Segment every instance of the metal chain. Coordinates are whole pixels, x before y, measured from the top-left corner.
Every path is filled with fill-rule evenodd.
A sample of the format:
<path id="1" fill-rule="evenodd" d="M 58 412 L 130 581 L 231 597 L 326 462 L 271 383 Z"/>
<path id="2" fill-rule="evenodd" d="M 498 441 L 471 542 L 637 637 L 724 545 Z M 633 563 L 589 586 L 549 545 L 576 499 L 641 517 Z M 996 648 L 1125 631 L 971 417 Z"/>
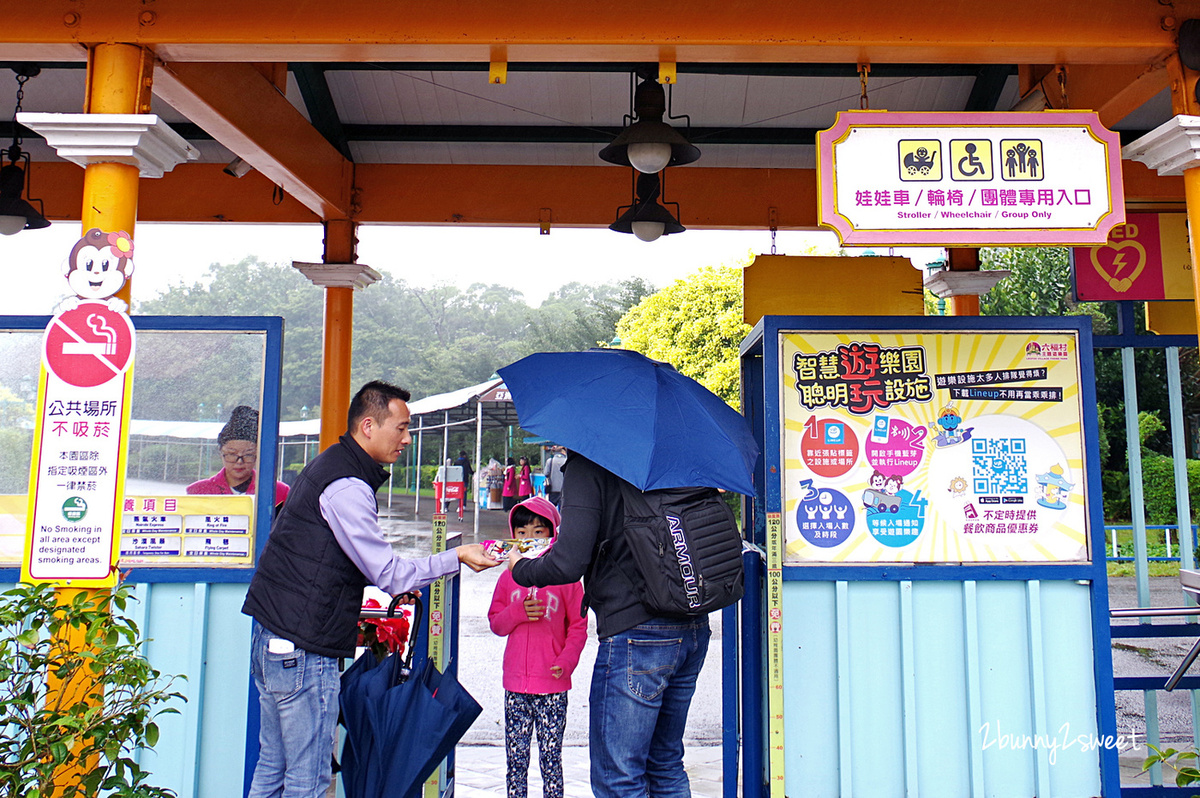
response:
<path id="1" fill-rule="evenodd" d="M 24 85 L 32 76 L 17 74 L 16 79 L 18 84 L 18 88 L 16 96 L 16 105 L 12 116 L 14 134 L 13 143 L 16 145 L 22 144 L 23 139 L 19 134 L 20 128 L 17 124 L 17 116 L 22 110 L 22 103 L 24 96 Z"/>
<path id="2" fill-rule="evenodd" d="M 777 227 L 773 226 L 770 229 L 771 242 L 770 251 L 771 256 L 776 254 L 776 239 Z"/>
<path id="3" fill-rule="evenodd" d="M 1060 66 L 1057 70 L 1057 78 L 1062 100 L 1062 108 L 1065 109 L 1070 108 L 1068 100 L 1067 88 L 1066 71 L 1065 67 Z"/>
<path id="4" fill-rule="evenodd" d="M 869 101 L 867 87 L 868 76 L 870 71 L 870 64 L 859 64 L 859 74 L 861 87 L 860 106 L 860 110 L 869 110 Z"/>

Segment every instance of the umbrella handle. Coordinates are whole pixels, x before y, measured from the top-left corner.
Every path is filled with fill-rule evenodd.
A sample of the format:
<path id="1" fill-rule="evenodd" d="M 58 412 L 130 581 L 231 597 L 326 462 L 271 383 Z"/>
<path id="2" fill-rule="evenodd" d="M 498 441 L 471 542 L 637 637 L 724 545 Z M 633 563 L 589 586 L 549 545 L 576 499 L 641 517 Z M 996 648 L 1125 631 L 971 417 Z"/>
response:
<path id="1" fill-rule="evenodd" d="M 424 615 L 424 608 L 423 603 L 418 595 L 412 592 L 404 592 L 393 597 L 388 607 L 387 618 L 394 618 L 396 610 L 400 605 L 401 601 L 407 597 L 412 600 L 414 607 L 406 655 L 405 667 L 411 670 L 416 644 L 419 634 L 422 619 Z"/>

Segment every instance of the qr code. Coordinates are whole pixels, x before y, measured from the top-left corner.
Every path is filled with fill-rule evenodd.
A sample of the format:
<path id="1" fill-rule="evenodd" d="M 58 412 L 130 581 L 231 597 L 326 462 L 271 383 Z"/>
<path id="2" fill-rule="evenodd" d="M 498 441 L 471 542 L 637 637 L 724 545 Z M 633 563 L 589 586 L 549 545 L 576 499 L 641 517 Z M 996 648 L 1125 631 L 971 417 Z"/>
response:
<path id="1" fill-rule="evenodd" d="M 972 438 L 972 448 L 974 492 L 978 495 L 1010 495 L 1027 493 L 1028 485 L 1026 450 L 1026 440 L 1022 438 Z"/>

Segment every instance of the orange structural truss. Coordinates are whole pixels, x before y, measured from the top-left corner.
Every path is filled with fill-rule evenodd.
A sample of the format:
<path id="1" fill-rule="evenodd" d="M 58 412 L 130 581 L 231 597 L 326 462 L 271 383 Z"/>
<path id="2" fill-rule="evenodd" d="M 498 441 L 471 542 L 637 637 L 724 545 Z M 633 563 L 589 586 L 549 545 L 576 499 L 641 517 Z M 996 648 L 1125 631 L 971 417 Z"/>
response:
<path id="1" fill-rule="evenodd" d="M 1198 15 L 1196 1 L 1180 0 L 1170 4 L 1124 0 L 1063 0 L 1049 8 L 1040 0 L 1013 0 L 988 4 L 871 2 L 848 14 L 841 4 L 765 0 L 752 4 L 706 2 L 666 5 L 627 0 L 563 3 L 546 0 L 463 0 L 450 5 L 399 3 L 388 0 L 356 0 L 353 5 L 291 0 L 235 1 L 141 0 L 8 0 L 4 41 L 26 45 L 35 58 L 50 58 L 84 42 L 121 41 L 150 45 L 169 61 L 472 60 L 489 62 L 493 45 L 504 45 L 508 61 L 567 60 L 659 61 L 668 45 L 675 61 L 994 63 L 1147 63 L 1175 47 L 1170 22 Z"/>

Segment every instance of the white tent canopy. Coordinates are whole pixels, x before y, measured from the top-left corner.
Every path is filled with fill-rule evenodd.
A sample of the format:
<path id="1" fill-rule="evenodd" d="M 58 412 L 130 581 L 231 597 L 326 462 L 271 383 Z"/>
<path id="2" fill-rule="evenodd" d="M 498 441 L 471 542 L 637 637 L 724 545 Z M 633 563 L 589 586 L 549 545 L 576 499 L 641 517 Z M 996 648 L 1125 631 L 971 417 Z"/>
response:
<path id="1" fill-rule="evenodd" d="M 442 451 L 440 462 L 445 463 L 448 457 L 448 432 L 451 427 L 474 424 L 476 429 L 474 468 L 478 475 L 482 464 L 482 433 L 484 429 L 510 427 L 518 424 L 517 414 L 502 380 L 495 377 L 484 382 L 454 391 L 423 398 L 409 403 L 409 409 L 412 416 L 411 429 L 417 442 L 417 459 L 420 463 L 424 433 L 438 430 L 442 431 Z M 479 503 L 477 495 L 474 507 L 474 530 L 477 535 L 479 528 Z M 419 485 L 418 481 L 414 510 L 419 509 Z M 467 485 L 465 490 L 470 491 L 472 485 Z"/>

